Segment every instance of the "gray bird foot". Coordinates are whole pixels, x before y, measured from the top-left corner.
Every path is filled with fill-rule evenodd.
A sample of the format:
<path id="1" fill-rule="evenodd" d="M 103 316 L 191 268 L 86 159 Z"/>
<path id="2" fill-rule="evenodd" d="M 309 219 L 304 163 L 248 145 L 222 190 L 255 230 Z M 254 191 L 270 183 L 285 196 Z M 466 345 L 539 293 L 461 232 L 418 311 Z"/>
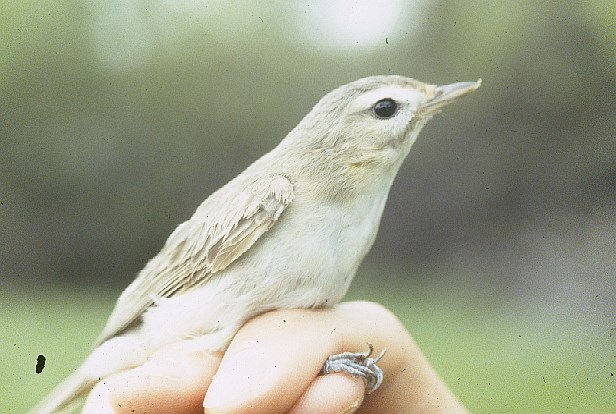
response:
<path id="1" fill-rule="evenodd" d="M 319 375 L 325 375 L 330 373 L 341 372 L 347 373 L 354 376 L 363 378 L 366 384 L 366 394 L 369 394 L 378 389 L 382 382 L 383 378 L 383 372 L 376 364 L 383 356 L 387 349 L 385 349 L 375 358 L 370 358 L 374 350 L 372 344 L 368 344 L 369 348 L 368 352 L 357 353 L 346 352 L 328 357 Z"/>

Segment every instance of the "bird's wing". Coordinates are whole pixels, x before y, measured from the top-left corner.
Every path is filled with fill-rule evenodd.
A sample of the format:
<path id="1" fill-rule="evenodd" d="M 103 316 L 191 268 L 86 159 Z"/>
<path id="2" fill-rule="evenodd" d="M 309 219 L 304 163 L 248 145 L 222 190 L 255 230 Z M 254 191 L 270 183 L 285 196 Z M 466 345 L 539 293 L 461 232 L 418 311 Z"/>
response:
<path id="1" fill-rule="evenodd" d="M 141 316 L 143 312 L 159 299 L 176 295 L 202 284 L 213 274 L 226 268 L 246 251 L 269 229 L 274 225 L 293 197 L 293 184 L 285 177 L 278 174 L 233 181 L 210 196 L 197 210 L 191 219 L 178 226 L 168 239 L 163 248 L 145 267 L 120 296 L 103 332 L 96 343 L 99 344 L 124 330 Z M 234 187 L 242 190 L 231 191 Z"/>

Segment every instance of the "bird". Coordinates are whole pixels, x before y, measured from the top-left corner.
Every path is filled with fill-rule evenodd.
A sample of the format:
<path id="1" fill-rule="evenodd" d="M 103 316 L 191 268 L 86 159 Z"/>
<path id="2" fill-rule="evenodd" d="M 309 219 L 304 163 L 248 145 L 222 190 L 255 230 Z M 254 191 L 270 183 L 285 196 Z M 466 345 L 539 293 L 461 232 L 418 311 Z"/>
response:
<path id="1" fill-rule="evenodd" d="M 32 410 L 33 414 L 59 413 L 69 410 L 101 380 L 111 375 L 143 364 L 155 351 L 168 344 L 189 338 L 210 351 L 224 351 L 240 327 L 252 317 L 276 309 L 302 308 L 307 309 L 331 307 L 341 301 L 363 259 L 373 245 L 391 186 L 402 164 L 425 124 L 444 107 L 479 88 L 481 81 L 453 83 L 439 86 L 398 75 L 378 75 L 360 79 L 341 86 L 325 95 L 276 147 L 254 162 L 236 177 L 206 198 L 191 217 L 173 231 L 158 254 L 150 260 L 120 296 L 103 330 L 83 364 Z"/>

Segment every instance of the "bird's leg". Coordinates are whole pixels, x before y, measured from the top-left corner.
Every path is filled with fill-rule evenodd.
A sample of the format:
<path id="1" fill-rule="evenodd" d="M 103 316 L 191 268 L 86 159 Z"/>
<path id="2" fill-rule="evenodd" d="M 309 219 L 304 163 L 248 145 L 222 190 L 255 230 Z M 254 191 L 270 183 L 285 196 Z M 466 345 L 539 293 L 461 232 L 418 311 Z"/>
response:
<path id="1" fill-rule="evenodd" d="M 370 358 L 374 350 L 372 344 L 368 344 L 369 348 L 368 352 L 356 353 L 346 352 L 329 356 L 320 372 L 320 376 L 336 372 L 343 372 L 354 376 L 363 378 L 366 384 L 366 393 L 369 394 L 375 391 L 381 385 L 383 378 L 383 373 L 380 367 L 376 365 L 386 352 L 385 348 L 376 358 Z"/>

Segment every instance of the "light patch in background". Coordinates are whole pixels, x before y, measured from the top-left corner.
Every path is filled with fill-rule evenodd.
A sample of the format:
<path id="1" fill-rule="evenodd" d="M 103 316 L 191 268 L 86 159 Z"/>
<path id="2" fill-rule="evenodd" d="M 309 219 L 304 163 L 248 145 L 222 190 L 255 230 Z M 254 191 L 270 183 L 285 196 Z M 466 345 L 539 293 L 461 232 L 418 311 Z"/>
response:
<path id="1" fill-rule="evenodd" d="M 421 22 L 422 9 L 426 0 L 408 2 L 401 0 L 372 1 L 362 0 L 333 0 L 303 1 L 283 3 L 259 3 L 244 1 L 232 3 L 192 0 L 162 0 L 153 3 L 136 0 L 95 0 L 91 5 L 93 45 L 102 65 L 114 70 L 130 70 L 138 68 L 149 62 L 156 51 L 175 46 L 178 39 L 185 35 L 189 38 L 195 33 L 203 33 L 212 43 L 223 42 L 230 46 L 258 43 L 268 36 L 321 52 L 368 51 L 414 34 Z"/>
<path id="2" fill-rule="evenodd" d="M 297 6 L 300 33 L 307 42 L 320 50 L 338 51 L 342 50 L 367 49 L 386 44 L 387 38 L 391 38 L 401 32 L 400 22 L 404 21 L 408 24 L 408 16 L 402 16 L 410 10 L 418 12 L 419 6 L 424 2 L 406 2 L 399 0 L 376 1 L 356 0 L 323 0 Z M 405 36 L 412 27 L 405 27 Z M 416 17 L 419 13 L 414 13 Z"/>
<path id="3" fill-rule="evenodd" d="M 154 26 L 148 18 L 147 7 L 136 1 L 109 0 L 96 2 L 92 4 L 93 24 L 93 37 L 95 50 L 102 64 L 110 68 L 129 70 L 143 65 L 151 55 L 155 40 Z"/>

